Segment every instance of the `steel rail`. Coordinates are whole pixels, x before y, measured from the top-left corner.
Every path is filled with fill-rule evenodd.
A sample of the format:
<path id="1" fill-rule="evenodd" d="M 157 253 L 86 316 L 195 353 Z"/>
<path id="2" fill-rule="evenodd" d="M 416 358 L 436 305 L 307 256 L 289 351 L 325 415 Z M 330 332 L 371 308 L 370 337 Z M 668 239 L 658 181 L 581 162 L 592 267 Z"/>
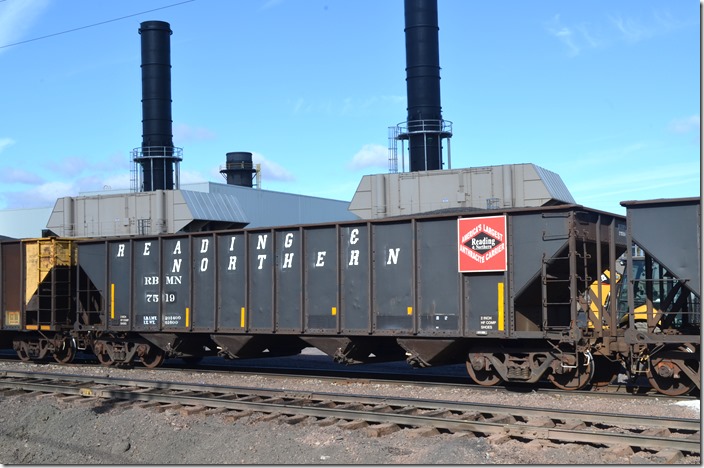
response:
<path id="1" fill-rule="evenodd" d="M 70 376 L 62 374 L 42 374 L 8 371 L 0 373 L 0 388 L 8 388 L 115 399 L 219 408 L 233 410 L 344 419 L 409 426 L 433 427 L 453 431 L 467 431 L 486 435 L 503 434 L 513 437 L 534 438 L 608 445 L 622 444 L 644 448 L 673 449 L 700 454 L 700 421 L 693 419 L 679 419 L 662 420 L 653 417 L 599 413 L 586 413 L 570 410 L 513 407 L 505 405 L 488 405 L 437 400 L 423 400 L 402 398 L 298 392 L 240 387 L 212 386 L 126 379 L 100 378 L 89 376 Z M 622 427 L 665 428 L 692 432 L 691 438 L 683 438 L 654 435 L 611 432 L 592 428 L 570 429 L 525 423 L 484 421 L 473 420 L 481 415 L 490 415 L 496 418 L 507 416 L 522 418 L 547 418 L 553 421 L 576 421 L 593 424 L 612 424 Z M 427 410 L 429 414 L 413 414 Z"/>
<path id="2" fill-rule="evenodd" d="M 397 377 L 389 377 L 388 373 L 376 370 L 372 371 L 351 371 L 346 369 L 324 370 L 316 370 L 305 367 L 298 369 L 294 367 L 273 367 L 257 368 L 250 364 L 234 367 L 223 364 L 184 365 L 174 365 L 168 362 L 163 365 L 149 371 L 156 372 L 177 372 L 194 370 L 205 373 L 226 373 L 230 375 L 253 375 L 284 379 L 295 378 L 312 378 L 331 381 L 338 381 L 349 382 L 362 381 L 371 383 L 393 385 L 416 385 L 426 387 L 442 387 L 465 388 L 475 391 L 491 391 L 502 390 L 510 392 L 520 387 L 513 387 L 509 384 L 489 387 L 471 383 L 468 376 L 463 381 L 459 376 L 449 375 L 439 375 L 425 376 L 423 380 L 403 380 L 404 373 L 392 374 Z M 566 391 L 555 388 L 550 385 L 536 387 L 532 389 L 547 394 L 582 395 L 588 397 L 595 396 L 609 398 L 664 398 L 674 401 L 685 401 L 698 399 L 696 395 L 673 396 L 657 393 L 651 390 L 645 393 L 635 393 L 627 391 L 628 385 L 623 383 L 583 390 Z M 60 365 L 65 368 L 76 366 L 81 368 L 90 367 L 105 369 L 103 365 L 74 362 Z M 8 358 L 3 356 L 0 350 L 0 362 L 9 362 L 15 363 L 19 360 L 14 353 Z M 377 375 L 386 375 L 386 378 L 377 377 Z M 50 364 L 59 365 L 51 361 Z"/>
<path id="3" fill-rule="evenodd" d="M 665 420 L 653 416 L 631 415 L 613 415 L 608 413 L 594 412 L 589 413 L 566 409 L 531 408 L 498 404 L 487 405 L 479 403 L 380 396 L 351 395 L 339 393 L 289 391 L 276 389 L 176 383 L 172 382 L 74 375 L 17 371 L 0 371 L 0 377 L 30 377 L 34 379 L 48 379 L 52 381 L 60 378 L 82 382 L 106 385 L 119 385 L 123 387 L 143 387 L 151 389 L 164 389 L 180 391 L 198 391 L 202 393 L 218 393 L 229 394 L 240 392 L 250 395 L 255 393 L 262 397 L 301 398 L 319 400 L 333 400 L 346 403 L 381 404 L 400 406 L 412 406 L 424 409 L 435 410 L 441 408 L 451 411 L 471 411 L 490 414 L 507 414 L 523 417 L 544 417 L 549 410 L 551 419 L 578 419 L 583 422 L 616 424 L 638 426 L 645 425 L 649 427 L 668 428 L 684 430 L 699 430 L 701 421 L 694 419 L 681 419 Z M 46 387 L 42 385 L 27 383 L 28 388 L 38 391 Z"/>

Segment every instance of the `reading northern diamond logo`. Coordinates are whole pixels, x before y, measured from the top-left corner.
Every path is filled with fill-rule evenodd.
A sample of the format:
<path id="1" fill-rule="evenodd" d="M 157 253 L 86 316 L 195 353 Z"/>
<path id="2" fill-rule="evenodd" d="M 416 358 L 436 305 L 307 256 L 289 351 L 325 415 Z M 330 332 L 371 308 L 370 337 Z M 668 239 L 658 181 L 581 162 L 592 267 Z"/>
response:
<path id="1" fill-rule="evenodd" d="M 460 272 L 487 271 L 506 271 L 506 245 L 505 241 L 506 221 L 504 216 L 495 216 L 493 217 L 468 218 L 458 219 L 458 237 L 459 241 L 458 250 L 458 264 Z"/>
<path id="2" fill-rule="evenodd" d="M 497 246 L 497 245 L 502 243 L 484 232 L 481 233 L 470 239 L 464 243 L 464 245 L 478 253 L 483 254 Z"/>

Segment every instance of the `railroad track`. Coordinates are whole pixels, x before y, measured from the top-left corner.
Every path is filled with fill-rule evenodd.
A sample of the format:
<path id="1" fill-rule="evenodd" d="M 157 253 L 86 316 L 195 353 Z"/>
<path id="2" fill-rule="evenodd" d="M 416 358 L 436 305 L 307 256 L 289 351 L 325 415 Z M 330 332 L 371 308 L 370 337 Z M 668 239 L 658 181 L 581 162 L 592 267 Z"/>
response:
<path id="1" fill-rule="evenodd" d="M 531 391 L 535 390 L 544 393 L 565 394 L 564 390 L 557 389 L 549 383 L 524 386 L 517 384 L 488 387 L 475 384 L 465 375 L 459 376 L 448 373 L 441 373 L 418 375 L 410 375 L 409 371 L 404 372 L 397 369 L 369 370 L 357 370 L 338 365 L 320 368 L 314 367 L 299 367 L 294 364 L 285 366 L 268 364 L 264 367 L 256 364 L 225 361 L 224 363 L 190 363 L 176 359 L 166 361 L 163 366 L 151 370 L 152 372 L 171 371 L 191 371 L 248 375 L 265 375 L 272 378 L 314 378 L 333 382 L 348 381 L 361 381 L 378 384 L 435 386 L 440 387 L 461 387 L 479 391 L 494 391 L 501 389 L 514 392 Z M 697 395 L 690 395 L 673 397 L 657 393 L 645 384 L 636 388 L 621 384 L 613 384 L 568 392 L 572 395 L 593 395 L 612 398 L 631 398 L 635 395 L 642 397 L 651 397 L 681 401 L 697 399 Z M 79 358 L 72 364 L 61 364 L 68 370 L 73 366 L 105 369 L 94 359 Z M 7 355 L 0 354 L 0 362 L 19 363 L 15 354 Z M 43 364 L 56 365 L 55 361 L 36 362 L 35 364 Z"/>
<path id="2" fill-rule="evenodd" d="M 177 409 L 186 415 L 194 413 L 220 414 L 234 421 L 260 412 L 293 424 L 305 421 L 321 425 L 336 424 L 351 429 L 362 428 L 380 435 L 404 428 L 416 428 L 450 432 L 466 432 L 499 440 L 503 438 L 512 438 L 527 441 L 537 439 L 568 443 L 582 443 L 608 447 L 627 446 L 637 450 L 679 452 L 683 454 L 701 454 L 700 421 L 695 419 L 661 419 L 652 417 L 472 403 L 329 393 L 292 392 L 283 390 L 188 384 L 154 381 L 15 371 L 2 371 L 0 375 L 0 390 L 15 390 L 56 394 L 68 399 L 93 399 L 104 404 L 106 400 L 125 400 L 141 406 L 159 409 Z"/>

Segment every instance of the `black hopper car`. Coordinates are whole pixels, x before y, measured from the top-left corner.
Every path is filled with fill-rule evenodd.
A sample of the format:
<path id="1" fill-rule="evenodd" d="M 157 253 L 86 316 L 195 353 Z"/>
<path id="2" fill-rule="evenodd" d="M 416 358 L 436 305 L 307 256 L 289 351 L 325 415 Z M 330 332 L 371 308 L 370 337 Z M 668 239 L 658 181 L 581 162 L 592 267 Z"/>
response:
<path id="1" fill-rule="evenodd" d="M 608 382 L 621 372 L 633 380 L 644 377 L 662 394 L 682 395 L 700 387 L 701 280 L 700 275 L 701 219 L 699 198 L 624 202 L 626 217 L 574 205 L 489 211 L 447 212 L 392 219 L 156 236 L 89 239 L 48 238 L 7 241 L 0 244 L 0 346 L 14 349 L 23 361 L 52 357 L 61 364 L 72 360 L 78 350 L 92 351 L 105 366 L 140 363 L 153 368 L 168 358 L 217 354 L 227 358 L 292 355 L 311 345 L 346 365 L 380 359 L 403 360 L 416 367 L 465 362 L 470 378 L 481 385 L 548 380 L 560 389 L 571 390 Z"/>

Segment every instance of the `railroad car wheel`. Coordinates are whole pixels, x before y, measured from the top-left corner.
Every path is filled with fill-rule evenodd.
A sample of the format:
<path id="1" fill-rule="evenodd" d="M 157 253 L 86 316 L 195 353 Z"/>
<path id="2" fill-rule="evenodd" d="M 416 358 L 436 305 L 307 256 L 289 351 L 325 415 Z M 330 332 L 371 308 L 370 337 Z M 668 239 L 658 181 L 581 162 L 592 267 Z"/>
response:
<path id="1" fill-rule="evenodd" d="M 106 350 L 107 345 L 101 342 L 97 342 L 93 347 L 93 351 L 101 365 L 106 366 L 110 366 L 114 364 L 114 360 L 110 358 L 110 354 Z"/>
<path id="2" fill-rule="evenodd" d="M 690 345 L 682 345 L 676 348 L 667 348 L 651 354 L 646 375 L 651 386 L 660 393 L 671 396 L 679 396 L 684 395 L 692 391 L 695 385 L 683 372 L 676 360 L 663 355 L 668 351 L 676 351 L 690 353 L 695 353 Z M 697 354 L 693 354 L 696 359 Z"/>
<path id="3" fill-rule="evenodd" d="M 141 358 L 143 365 L 148 368 L 155 368 L 161 365 L 165 360 L 165 353 L 161 349 L 151 346 L 149 352 Z"/>
<path id="4" fill-rule="evenodd" d="M 106 366 L 110 366 L 114 364 L 114 362 L 107 353 L 97 353 L 96 356 L 101 365 Z"/>
<path id="5" fill-rule="evenodd" d="M 16 352 L 20 360 L 24 362 L 28 362 L 32 359 L 31 358 L 27 352 L 28 346 L 25 342 L 21 342 L 21 344 L 16 348 Z"/>
<path id="6" fill-rule="evenodd" d="M 76 348 L 73 340 L 69 338 L 65 338 L 61 343 L 61 347 L 54 350 L 53 356 L 56 362 L 62 364 L 66 364 L 72 362 L 75 357 L 76 353 Z"/>
<path id="7" fill-rule="evenodd" d="M 485 368 L 478 370 L 474 368 L 470 359 L 469 358 L 466 362 L 467 371 L 472 380 L 476 383 L 483 386 L 491 386 L 495 385 L 501 381 L 501 377 L 493 370 L 488 370 Z"/>
<path id="8" fill-rule="evenodd" d="M 576 366 L 563 366 L 560 373 L 553 372 L 548 375 L 548 379 L 559 389 L 571 391 L 583 389 L 591 381 L 595 370 L 594 361 L 592 357 L 583 353 L 578 353 L 578 362 Z"/>

